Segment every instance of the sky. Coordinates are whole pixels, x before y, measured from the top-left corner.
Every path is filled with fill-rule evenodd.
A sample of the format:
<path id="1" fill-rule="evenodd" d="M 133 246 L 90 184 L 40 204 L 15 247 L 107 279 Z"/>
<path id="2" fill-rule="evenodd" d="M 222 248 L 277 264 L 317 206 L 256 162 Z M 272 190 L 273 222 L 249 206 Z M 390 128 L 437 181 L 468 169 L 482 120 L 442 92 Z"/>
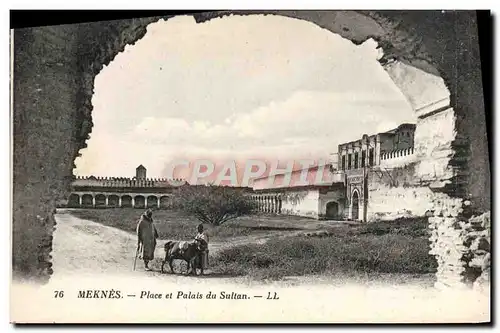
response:
<path id="1" fill-rule="evenodd" d="M 328 159 L 340 143 L 358 139 L 364 134 L 373 134 L 394 128 L 405 122 L 415 123 L 416 119 L 408 102 L 378 62 L 381 52 L 372 39 L 359 46 L 309 22 L 285 17 L 255 15 L 225 17 L 198 24 L 192 16 L 179 16 L 149 25 L 145 36 L 134 45 L 130 45 L 96 76 L 93 100 L 93 129 L 86 149 L 81 150 L 82 156 L 76 160 L 75 176 L 134 177 L 137 165 L 142 164 L 147 168 L 148 178 L 168 177 L 168 167 L 173 161 L 207 159 L 216 163 L 215 174 L 226 161 L 236 161 L 238 173 L 247 159 L 263 159 L 268 165 L 279 161 L 277 166 L 301 159 Z M 175 177 L 189 178 L 189 168 L 176 168 Z"/>

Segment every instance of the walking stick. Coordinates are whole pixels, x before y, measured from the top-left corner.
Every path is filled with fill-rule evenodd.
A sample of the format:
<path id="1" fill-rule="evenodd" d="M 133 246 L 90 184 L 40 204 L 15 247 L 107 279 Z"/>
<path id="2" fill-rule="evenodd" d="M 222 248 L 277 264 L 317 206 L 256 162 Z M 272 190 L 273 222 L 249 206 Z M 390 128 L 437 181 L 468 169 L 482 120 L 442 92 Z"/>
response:
<path id="1" fill-rule="evenodd" d="M 140 249 L 139 245 L 138 248 L 137 248 L 135 257 L 134 262 L 133 270 L 135 271 L 136 267 L 136 264 Z"/>

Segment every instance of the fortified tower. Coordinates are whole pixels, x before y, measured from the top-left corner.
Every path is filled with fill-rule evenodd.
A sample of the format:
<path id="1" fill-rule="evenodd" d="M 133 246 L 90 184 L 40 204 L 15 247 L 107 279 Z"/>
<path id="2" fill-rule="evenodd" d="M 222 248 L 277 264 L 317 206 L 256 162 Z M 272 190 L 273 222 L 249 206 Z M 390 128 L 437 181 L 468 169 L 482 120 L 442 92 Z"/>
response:
<path id="1" fill-rule="evenodd" d="M 145 167 L 141 164 L 136 169 L 136 179 L 146 179 L 146 171 L 147 171 Z"/>

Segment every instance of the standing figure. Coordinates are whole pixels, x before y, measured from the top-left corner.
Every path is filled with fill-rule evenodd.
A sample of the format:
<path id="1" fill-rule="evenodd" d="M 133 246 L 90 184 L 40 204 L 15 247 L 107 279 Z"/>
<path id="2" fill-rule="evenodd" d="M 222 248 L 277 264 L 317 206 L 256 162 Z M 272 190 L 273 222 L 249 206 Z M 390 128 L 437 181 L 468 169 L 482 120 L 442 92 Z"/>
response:
<path id="1" fill-rule="evenodd" d="M 198 261 L 199 267 L 201 270 L 201 274 L 203 274 L 204 269 L 206 269 L 208 265 L 208 255 L 209 251 L 208 249 L 209 239 L 208 235 L 204 232 L 203 224 L 199 224 L 197 228 L 198 233 L 197 234 L 195 238 L 195 240 L 201 240 L 205 242 L 205 248 L 206 249 L 201 252 L 200 257 Z"/>
<path id="2" fill-rule="evenodd" d="M 137 252 L 142 251 L 142 255 L 141 255 L 145 265 L 145 270 L 151 270 L 148 265 L 150 261 L 154 259 L 154 253 L 156 246 L 156 241 L 158 237 L 158 233 L 153 223 L 152 212 L 149 208 L 140 218 L 137 225 Z"/>

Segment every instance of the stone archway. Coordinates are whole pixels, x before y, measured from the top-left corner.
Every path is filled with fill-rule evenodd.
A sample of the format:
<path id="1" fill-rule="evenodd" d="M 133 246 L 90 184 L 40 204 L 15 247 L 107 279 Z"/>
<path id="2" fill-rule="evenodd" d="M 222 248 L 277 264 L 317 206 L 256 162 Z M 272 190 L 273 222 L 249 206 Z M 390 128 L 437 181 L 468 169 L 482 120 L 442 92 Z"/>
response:
<path id="1" fill-rule="evenodd" d="M 434 214 L 429 220 L 434 229 L 442 228 L 436 239 L 444 232 L 462 241 L 468 232 L 460 229 L 460 222 L 468 222 L 471 217 L 490 210 L 490 184 L 489 161 L 476 24 L 475 12 L 347 11 L 255 11 L 249 12 L 233 11 L 194 14 L 195 19 L 199 22 L 230 14 L 272 14 L 309 21 L 321 27 L 359 44 L 372 37 L 385 51 L 380 63 L 412 104 L 420 118 L 416 135 L 416 150 L 420 160 L 416 168 L 419 182 L 437 192 L 436 199 L 432 202 Z M 15 31 L 13 41 L 14 49 L 13 118 L 14 145 L 13 244 L 13 275 L 36 277 L 46 281 L 51 273 L 51 259 L 54 199 L 67 197 L 75 158 L 86 143 L 92 126 L 91 103 L 94 76 L 128 44 L 132 44 L 145 35 L 147 24 L 157 21 L 160 17 L 92 23 L 79 25 L 42 27 Z M 422 105 L 421 93 L 413 87 L 410 80 L 420 75 L 433 75 L 444 79 L 444 84 L 451 93 L 449 97 Z M 466 269 L 467 264 L 436 250 L 441 270 L 437 278 L 445 284 L 447 274 L 455 275 Z M 456 247 L 457 252 L 464 253 L 463 247 Z M 40 140 L 29 140 L 36 136 Z"/>
<path id="2" fill-rule="evenodd" d="M 83 194 L 82 197 L 82 207 L 90 208 L 94 207 L 94 197 L 90 194 Z"/>
<path id="3" fill-rule="evenodd" d="M 68 200 L 68 202 L 67 206 L 71 208 L 75 208 L 80 207 L 80 197 L 78 194 L 72 193 L 74 194 L 71 194 Z"/>
<path id="4" fill-rule="evenodd" d="M 359 210 L 360 206 L 360 201 L 359 194 L 357 190 L 354 190 L 352 194 L 351 201 L 351 219 L 355 221 L 358 221 L 360 218 Z"/>
<path id="5" fill-rule="evenodd" d="M 134 197 L 134 208 L 138 208 L 142 209 L 146 208 L 146 199 L 145 197 L 141 195 L 138 195 Z"/>
<path id="6" fill-rule="evenodd" d="M 325 215 L 327 219 L 337 219 L 339 215 L 339 203 L 334 201 L 331 201 L 326 204 L 326 213 Z"/>
<path id="7" fill-rule="evenodd" d="M 106 196 L 103 194 L 97 194 L 95 197 L 95 207 L 98 208 L 106 208 Z"/>
<path id="8" fill-rule="evenodd" d="M 114 208 L 119 207 L 119 199 L 118 195 L 109 195 L 108 200 L 108 207 L 110 207 Z"/>
<path id="9" fill-rule="evenodd" d="M 148 196 L 147 199 L 147 208 L 158 208 L 158 198 L 155 196 Z"/>
<path id="10" fill-rule="evenodd" d="M 129 195 L 125 195 L 121 197 L 121 203 L 122 203 L 121 207 L 126 208 L 131 208 L 132 206 L 132 197 Z"/>

